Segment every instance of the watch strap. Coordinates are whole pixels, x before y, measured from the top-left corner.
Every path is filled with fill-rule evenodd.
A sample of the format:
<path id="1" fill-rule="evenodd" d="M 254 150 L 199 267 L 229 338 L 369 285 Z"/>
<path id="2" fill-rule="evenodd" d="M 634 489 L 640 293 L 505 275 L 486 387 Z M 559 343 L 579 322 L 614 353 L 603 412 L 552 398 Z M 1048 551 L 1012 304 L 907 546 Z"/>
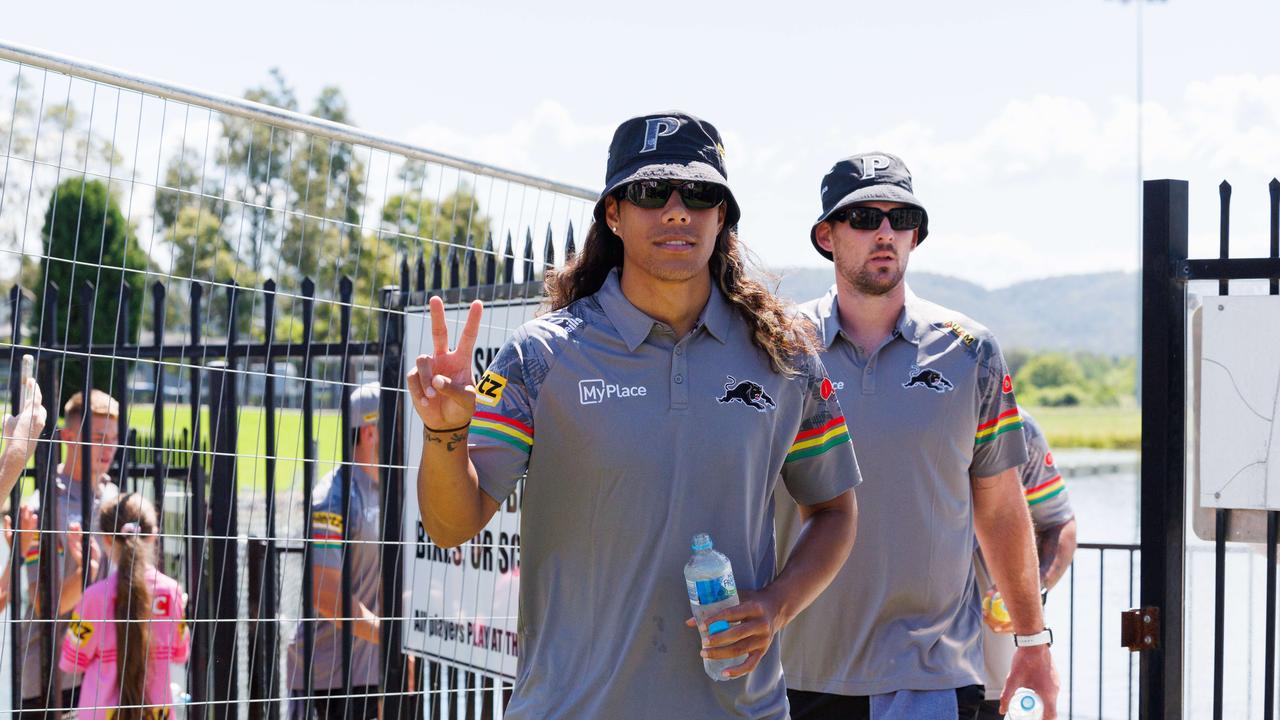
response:
<path id="1" fill-rule="evenodd" d="M 1014 634 L 1013 639 L 1016 647 L 1030 647 L 1042 645 L 1052 645 L 1053 639 L 1052 629 L 1047 628 L 1037 633 L 1025 635 Z"/>

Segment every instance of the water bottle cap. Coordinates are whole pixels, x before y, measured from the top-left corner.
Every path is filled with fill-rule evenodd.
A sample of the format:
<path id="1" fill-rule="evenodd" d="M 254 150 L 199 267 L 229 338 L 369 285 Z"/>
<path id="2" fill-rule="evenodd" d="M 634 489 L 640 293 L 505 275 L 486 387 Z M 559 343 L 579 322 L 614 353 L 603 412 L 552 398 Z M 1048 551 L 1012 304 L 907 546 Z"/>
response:
<path id="1" fill-rule="evenodd" d="M 699 533 L 694 536 L 692 543 L 692 550 L 697 551 L 712 549 L 713 545 L 712 541 L 708 533 Z"/>

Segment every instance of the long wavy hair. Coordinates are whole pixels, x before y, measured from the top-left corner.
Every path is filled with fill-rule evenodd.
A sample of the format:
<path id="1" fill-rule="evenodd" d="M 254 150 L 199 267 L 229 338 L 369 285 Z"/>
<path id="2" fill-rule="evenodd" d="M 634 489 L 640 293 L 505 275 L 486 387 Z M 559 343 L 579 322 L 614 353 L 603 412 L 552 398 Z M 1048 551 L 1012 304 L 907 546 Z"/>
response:
<path id="1" fill-rule="evenodd" d="M 143 720 L 146 716 L 146 675 L 151 653 L 151 634 L 148 621 L 152 618 L 152 596 L 146 573 L 154 564 L 151 547 L 146 538 L 157 531 L 156 513 L 150 502 L 137 493 L 125 493 L 106 500 L 102 505 L 99 514 L 101 531 L 111 536 L 117 572 L 117 583 L 114 610 L 117 653 L 117 666 L 120 707 L 113 716 L 118 720 Z M 125 528 L 129 523 L 138 526 Z"/>
<path id="2" fill-rule="evenodd" d="M 817 352 L 818 344 L 812 326 L 788 311 L 788 306 L 748 273 L 758 265 L 744 257 L 747 253 L 739 243 L 736 228 L 725 227 L 717 236 L 714 252 L 709 262 L 711 276 L 725 298 L 739 313 L 748 326 L 753 344 L 768 356 L 773 370 L 787 376 L 793 376 L 799 373 L 798 359 Z M 582 250 L 563 269 L 547 271 L 545 286 L 550 309 L 557 310 L 598 291 L 612 269 L 624 266 L 623 242 L 604 222 L 597 220 L 589 228 Z"/>

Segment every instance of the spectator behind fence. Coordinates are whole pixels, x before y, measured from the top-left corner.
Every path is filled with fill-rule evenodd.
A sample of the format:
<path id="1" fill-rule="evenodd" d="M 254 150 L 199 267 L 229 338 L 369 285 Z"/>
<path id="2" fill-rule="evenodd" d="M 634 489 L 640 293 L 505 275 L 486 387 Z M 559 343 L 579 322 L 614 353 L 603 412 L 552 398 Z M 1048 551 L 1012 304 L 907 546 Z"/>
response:
<path id="1" fill-rule="evenodd" d="M 316 612 L 323 620 L 316 623 L 313 658 L 304 658 L 304 625 L 299 623 L 289 649 L 288 666 L 291 695 L 290 716 L 293 720 L 308 720 L 315 715 L 324 720 L 375 720 L 378 716 L 378 696 L 382 682 L 379 613 L 381 591 L 379 476 L 379 419 L 380 385 L 368 382 L 352 392 L 350 400 L 350 430 L 352 434 L 353 463 L 339 467 L 320 481 L 313 492 L 310 538 L 313 569 L 313 601 Z M 341 572 L 344 552 L 351 555 L 351 583 L 353 615 L 349 686 L 349 697 L 343 692 L 342 625 L 334 620 L 342 618 Z M 350 498 L 349 517 L 342 516 L 342 501 L 348 485 Z M 350 545 L 342 545 L 344 523 Z M 307 672 L 311 680 L 311 697 L 307 695 Z"/>
<path id="2" fill-rule="evenodd" d="M 1076 549 L 1076 522 L 1063 479 L 1055 464 L 1043 431 L 1026 411 L 1021 411 L 1029 458 L 1019 471 L 1035 533 L 1039 567 L 1042 603 L 1070 566 Z M 1000 719 L 999 702 L 1011 665 L 1014 647 L 1007 637 L 1014 630 L 1007 613 L 993 612 L 991 599 L 997 591 L 980 551 L 974 557 L 979 592 L 983 592 L 983 646 L 986 670 L 985 695 L 977 720 L 996 720 Z"/>
<path id="3" fill-rule="evenodd" d="M 61 578 L 60 586 L 54 588 L 59 620 L 54 626 L 55 639 L 65 630 L 67 616 L 80 600 L 84 586 L 81 532 L 84 522 L 82 501 L 83 477 L 91 478 L 90 530 L 96 530 L 100 503 L 117 495 L 117 487 L 106 474 L 115 454 L 118 436 L 119 403 L 104 391 L 92 390 L 89 397 L 91 461 L 87 474 L 83 464 L 81 428 L 85 407 L 83 393 L 75 393 L 64 406 L 64 424 L 58 433 L 66 452 L 64 460 L 57 468 L 55 487 L 57 512 L 48 525 L 56 536 L 55 577 Z M 47 672 L 42 663 L 41 651 L 46 625 L 25 621 L 19 637 L 24 646 L 21 709 L 26 710 L 43 710 L 46 691 L 58 669 L 57 657 L 52 658 Z M 26 589 L 24 619 L 32 620 L 37 604 L 37 581 L 42 559 L 37 552 L 25 555 Z M 71 712 L 76 706 L 79 678 L 77 674 L 61 674 L 62 694 L 56 706 Z M 99 562 L 99 548 L 91 535 L 88 582 L 99 580 L 109 572 L 108 562 Z M 37 514 L 50 505 L 47 498 L 37 497 L 29 508 Z"/>
<path id="4" fill-rule="evenodd" d="M 168 717 L 171 698 L 169 663 L 183 663 L 188 659 L 189 639 L 185 626 L 185 600 L 179 583 L 156 568 L 157 521 L 154 506 L 139 493 L 129 493 L 104 500 L 98 520 L 101 536 L 117 570 L 88 587 L 74 611 L 62 641 L 59 665 L 66 672 L 84 672 L 78 702 L 79 720 L 161 720 Z"/>

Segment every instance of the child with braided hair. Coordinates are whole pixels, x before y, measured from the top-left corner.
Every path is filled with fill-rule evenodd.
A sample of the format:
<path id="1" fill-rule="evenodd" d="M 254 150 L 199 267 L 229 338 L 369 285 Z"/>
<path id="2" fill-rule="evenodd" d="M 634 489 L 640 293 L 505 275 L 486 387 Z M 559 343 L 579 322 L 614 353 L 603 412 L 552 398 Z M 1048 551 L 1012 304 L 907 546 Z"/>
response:
<path id="1" fill-rule="evenodd" d="M 100 530 L 116 570 L 84 591 L 62 643 L 60 666 L 66 672 L 85 672 L 79 699 L 79 717 L 83 720 L 163 720 L 168 717 L 170 700 L 169 663 L 185 663 L 189 652 L 189 640 L 184 623 L 185 611 L 183 593 L 177 581 L 159 571 L 155 564 L 157 520 L 153 505 L 140 494 L 126 493 L 104 501 L 100 511 Z"/>

